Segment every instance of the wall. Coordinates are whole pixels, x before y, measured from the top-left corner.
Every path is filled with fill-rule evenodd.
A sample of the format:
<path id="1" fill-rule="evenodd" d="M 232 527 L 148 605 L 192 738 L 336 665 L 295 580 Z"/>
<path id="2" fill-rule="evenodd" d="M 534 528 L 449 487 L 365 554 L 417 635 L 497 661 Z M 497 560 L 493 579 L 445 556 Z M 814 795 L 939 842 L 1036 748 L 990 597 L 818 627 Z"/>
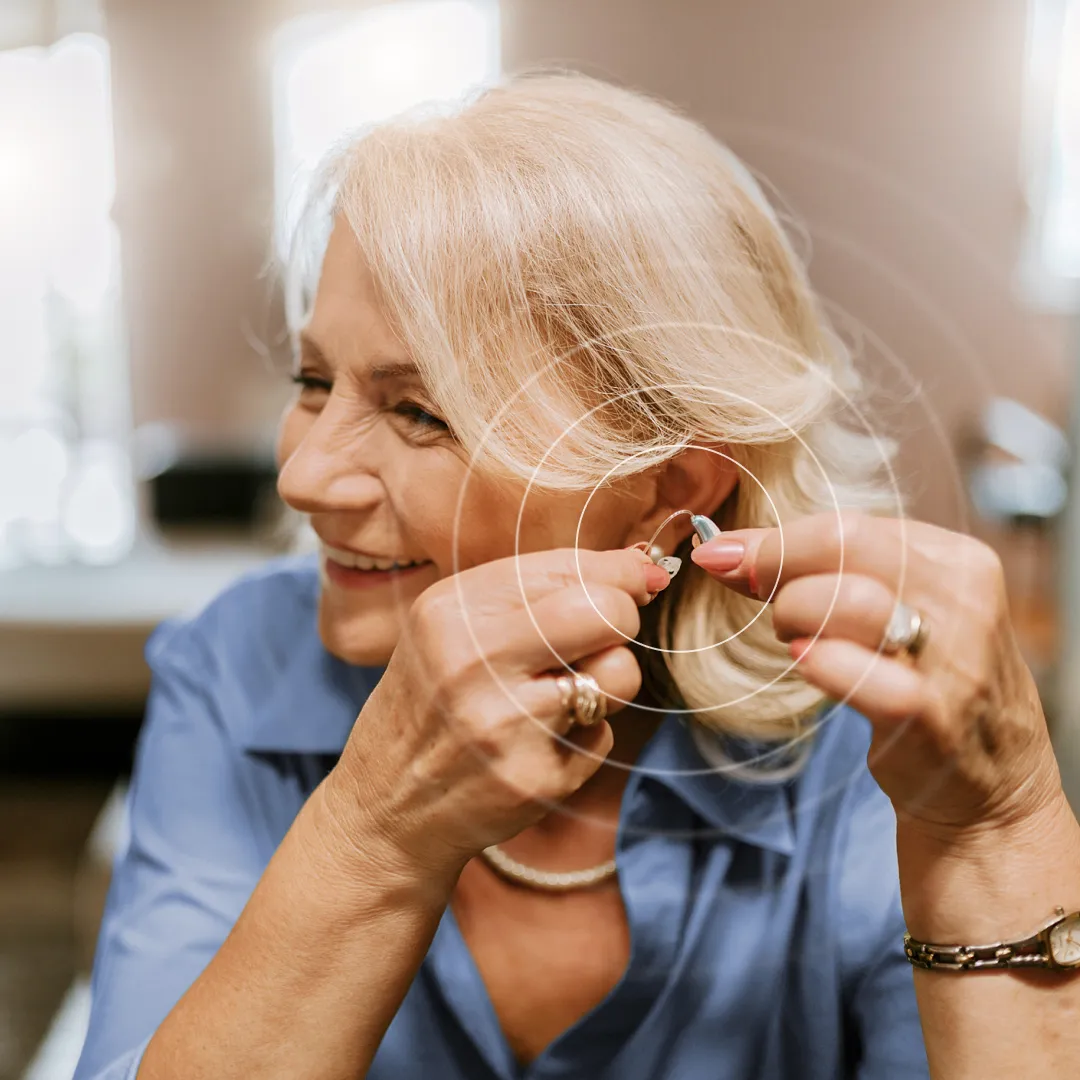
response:
<path id="1" fill-rule="evenodd" d="M 273 385 L 256 343 L 275 330 L 269 283 L 259 276 L 268 255 L 272 208 L 272 150 L 269 66 L 265 49 L 275 20 L 271 5 L 229 0 L 106 0 L 106 17 L 112 53 L 118 190 L 114 214 L 121 230 L 135 423 L 164 419 L 183 421 L 202 445 L 244 442 L 272 419 L 268 388 Z"/>
<path id="2" fill-rule="evenodd" d="M 505 66 L 561 61 L 664 95 L 706 123 L 776 185 L 812 236 L 814 280 L 827 297 L 864 328 L 866 359 L 897 403 L 883 419 L 906 433 L 900 479 L 915 493 L 915 513 L 954 526 L 964 517 L 948 445 L 990 391 L 1015 395 L 1061 419 L 1068 392 L 1062 325 L 1027 311 L 1012 295 L 1011 276 L 1024 216 L 1018 172 L 1026 5 L 1008 0 L 722 0 L 504 0 Z M 106 0 L 114 52 L 120 197 L 137 421 L 181 417 L 205 443 L 242 440 L 271 424 L 281 398 L 251 340 L 272 338 L 281 326 L 265 282 L 256 280 L 266 254 L 272 195 L 267 44 L 274 23 L 311 0 Z"/>
<path id="3" fill-rule="evenodd" d="M 697 0 L 661 4 L 643 0 L 510 0 L 506 7 L 505 59 L 508 67 L 559 60 L 664 96 L 707 124 L 775 186 L 810 233 L 814 282 L 828 299 L 866 328 L 865 357 L 895 399 L 913 401 L 885 411 L 884 420 L 905 432 L 900 475 L 913 492 L 916 513 L 948 525 L 959 525 L 963 510 L 948 465 L 952 435 L 975 416 L 979 402 L 989 391 L 1014 395 L 1062 420 L 1068 394 L 1064 325 L 1026 310 L 1013 294 L 1011 277 L 1024 220 L 1019 164 L 1026 5 L 1008 0 L 754 0 L 754 4 Z M 892 370 L 890 351 L 905 374 Z"/>

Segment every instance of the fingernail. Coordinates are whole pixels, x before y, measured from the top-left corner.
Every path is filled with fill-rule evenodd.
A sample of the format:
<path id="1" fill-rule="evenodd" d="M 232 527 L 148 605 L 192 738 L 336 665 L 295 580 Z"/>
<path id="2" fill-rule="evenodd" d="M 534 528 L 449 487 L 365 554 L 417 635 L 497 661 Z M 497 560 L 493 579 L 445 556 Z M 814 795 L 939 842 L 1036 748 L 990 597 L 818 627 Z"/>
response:
<path id="1" fill-rule="evenodd" d="M 752 563 L 747 573 L 747 583 L 752 596 L 761 599 L 765 599 L 760 596 L 757 569 L 757 565 Z"/>
<path id="2" fill-rule="evenodd" d="M 659 591 L 670 583 L 671 575 L 662 567 L 650 562 L 645 568 L 645 581 L 647 592 L 654 593 Z"/>
<path id="3" fill-rule="evenodd" d="M 713 541 L 695 547 L 691 553 L 691 559 L 705 570 L 712 572 L 724 572 L 736 569 L 742 562 L 746 549 L 743 543 L 726 539 Z"/>
<path id="4" fill-rule="evenodd" d="M 801 638 L 793 640 L 789 644 L 789 651 L 794 660 L 797 662 L 802 660 L 810 650 L 812 644 L 812 640 L 807 638 Z"/>

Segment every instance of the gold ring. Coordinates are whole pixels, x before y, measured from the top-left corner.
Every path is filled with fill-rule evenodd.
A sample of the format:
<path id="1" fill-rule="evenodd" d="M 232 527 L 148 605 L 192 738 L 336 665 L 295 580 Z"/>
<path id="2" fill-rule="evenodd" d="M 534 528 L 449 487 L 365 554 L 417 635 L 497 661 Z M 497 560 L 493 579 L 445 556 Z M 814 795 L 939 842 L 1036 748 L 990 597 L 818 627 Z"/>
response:
<path id="1" fill-rule="evenodd" d="M 562 674 L 554 680 L 560 696 L 560 713 L 563 717 L 572 726 L 574 722 L 575 685 L 570 675 Z"/>
<path id="2" fill-rule="evenodd" d="M 597 681 L 592 675 L 576 671 L 573 676 L 574 695 L 573 714 L 576 723 L 585 727 L 591 727 L 605 719 L 607 711 L 606 698 Z"/>
<path id="3" fill-rule="evenodd" d="M 560 710 L 571 726 L 578 725 L 585 727 L 593 726 L 607 717 L 607 699 L 593 675 L 574 671 L 569 674 L 561 674 L 554 680 L 560 696 Z"/>

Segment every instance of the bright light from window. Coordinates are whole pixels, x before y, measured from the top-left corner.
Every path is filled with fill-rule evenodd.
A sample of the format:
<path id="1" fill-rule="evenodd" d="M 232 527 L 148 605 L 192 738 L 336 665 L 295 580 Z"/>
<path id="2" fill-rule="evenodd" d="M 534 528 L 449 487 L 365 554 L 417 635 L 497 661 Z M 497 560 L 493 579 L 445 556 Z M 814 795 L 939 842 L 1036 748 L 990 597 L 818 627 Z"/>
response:
<path id="1" fill-rule="evenodd" d="M 1032 105 L 1030 118 L 1032 222 L 1023 269 L 1028 288 L 1036 300 L 1044 300 L 1052 305 L 1073 306 L 1080 302 L 1080 0 L 1034 0 L 1031 10 L 1031 26 L 1029 46 L 1029 94 Z"/>
<path id="2" fill-rule="evenodd" d="M 279 242 L 289 235 L 313 169 L 332 146 L 349 131 L 387 118 L 415 105 L 429 103 L 434 107 L 456 100 L 472 88 L 488 82 L 498 75 L 500 64 L 498 8 L 495 0 L 419 0 L 380 5 L 358 15 L 302 18 L 286 24 L 277 35 L 274 52 L 274 102 L 277 220 Z"/>
<path id="3" fill-rule="evenodd" d="M 117 452 L 116 446 L 108 442 L 92 442 L 83 446 L 80 460 L 71 477 L 71 491 L 65 506 L 63 520 L 64 531 L 84 561 L 106 563 L 114 561 L 129 549 L 133 540 L 133 523 L 130 511 L 130 469 L 125 456 Z"/>
<path id="4" fill-rule="evenodd" d="M 115 462 L 122 459 L 128 418 L 126 368 L 119 314 L 119 240 L 110 213 L 115 187 L 108 44 L 100 36 L 75 33 L 48 49 L 30 48 L 0 52 L 0 418 L 0 564 L 119 557 L 134 531 L 134 492 Z M 86 463 L 104 456 L 113 462 L 111 488 Z"/>
<path id="5" fill-rule="evenodd" d="M 1080 279 L 1080 3 L 1070 3 L 1065 21 L 1058 72 L 1059 83 L 1054 122 L 1055 149 L 1053 153 L 1051 198 L 1043 231 L 1044 256 L 1050 272 Z"/>

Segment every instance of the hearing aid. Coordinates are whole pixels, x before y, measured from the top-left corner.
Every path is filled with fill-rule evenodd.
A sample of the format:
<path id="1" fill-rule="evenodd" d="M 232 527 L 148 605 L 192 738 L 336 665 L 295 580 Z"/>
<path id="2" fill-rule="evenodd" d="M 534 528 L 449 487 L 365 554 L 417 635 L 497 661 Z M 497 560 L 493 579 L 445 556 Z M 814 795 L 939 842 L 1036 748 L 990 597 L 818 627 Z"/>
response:
<path id="1" fill-rule="evenodd" d="M 650 540 L 633 545 L 645 551 L 655 564 L 666 570 L 672 579 L 681 568 L 682 561 L 679 557 L 664 555 L 663 549 L 654 542 L 668 524 L 675 518 L 684 514 L 689 515 L 691 524 L 695 532 L 697 541 L 703 543 L 713 539 L 721 534 L 719 527 L 708 517 L 685 510 L 679 510 L 668 516 L 656 530 Z"/>
<path id="2" fill-rule="evenodd" d="M 717 537 L 721 534 L 721 530 L 710 518 L 697 514 L 692 514 L 690 520 L 700 542 L 705 543 Z"/>

